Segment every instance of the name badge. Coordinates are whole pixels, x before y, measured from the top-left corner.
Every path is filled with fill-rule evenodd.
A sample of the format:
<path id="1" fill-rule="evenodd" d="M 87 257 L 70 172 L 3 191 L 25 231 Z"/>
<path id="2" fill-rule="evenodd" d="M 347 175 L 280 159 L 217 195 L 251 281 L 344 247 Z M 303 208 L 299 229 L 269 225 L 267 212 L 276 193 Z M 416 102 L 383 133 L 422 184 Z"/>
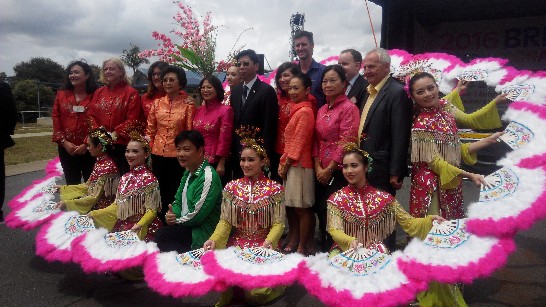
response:
<path id="1" fill-rule="evenodd" d="M 73 112 L 78 113 L 83 113 L 85 111 L 85 107 L 83 106 L 73 106 Z"/>

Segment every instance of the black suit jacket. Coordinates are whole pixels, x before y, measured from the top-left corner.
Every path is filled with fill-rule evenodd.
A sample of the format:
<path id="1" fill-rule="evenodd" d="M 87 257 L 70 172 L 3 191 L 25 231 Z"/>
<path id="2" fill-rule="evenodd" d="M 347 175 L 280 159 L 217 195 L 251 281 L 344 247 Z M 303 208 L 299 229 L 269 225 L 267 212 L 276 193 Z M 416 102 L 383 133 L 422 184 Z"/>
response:
<path id="1" fill-rule="evenodd" d="M 368 152 L 373 158 L 372 171 L 368 174 L 368 178 L 371 184 L 392 194 L 396 191 L 391 186 L 389 182 L 391 175 L 399 176 L 400 180 L 408 174 L 408 152 L 410 137 L 411 122 L 413 105 L 401 83 L 391 77 L 389 77 L 384 85 L 381 89 L 368 113 L 364 124 L 363 131 L 364 137 L 361 141 L 361 148 Z M 369 93 L 365 93 L 364 102 L 369 98 Z"/>
<path id="2" fill-rule="evenodd" d="M 15 144 L 10 136 L 14 133 L 15 124 L 16 126 L 17 113 L 14 98 L 12 94 L 10 86 L 4 82 L 0 82 L 0 123 L 1 127 L 0 132 L 0 140 L 1 144 L 0 149 L 4 149 L 12 146 Z"/>
<path id="3" fill-rule="evenodd" d="M 362 110 L 365 100 L 363 101 L 364 97 L 367 92 L 366 87 L 367 89 L 368 83 L 360 74 L 359 74 L 349 92 L 347 96 L 350 100 L 354 102 L 357 107 L 361 110 Z"/>
<path id="4" fill-rule="evenodd" d="M 276 94 L 274 88 L 258 79 L 257 78 L 249 92 L 244 106 L 242 103 L 242 93 L 243 85 L 239 84 L 231 90 L 231 104 L 234 114 L 234 130 L 242 126 L 248 126 L 259 127 L 261 130 L 259 136 L 263 138 L 264 142 L 264 147 L 268 155 L 274 162 L 276 154 L 274 149 L 277 131 L 278 117 L 279 108 Z M 231 160 L 236 162 L 236 167 L 238 167 L 239 154 L 241 150 L 240 138 L 234 131 L 231 154 L 232 154 Z M 275 173 L 278 170 L 272 168 Z"/>

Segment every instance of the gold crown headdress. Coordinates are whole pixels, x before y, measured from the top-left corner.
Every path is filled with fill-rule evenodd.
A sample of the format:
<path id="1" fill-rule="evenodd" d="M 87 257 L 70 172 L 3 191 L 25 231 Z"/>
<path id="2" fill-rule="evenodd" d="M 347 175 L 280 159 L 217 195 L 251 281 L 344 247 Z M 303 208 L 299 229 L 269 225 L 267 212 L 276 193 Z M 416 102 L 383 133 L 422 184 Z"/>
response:
<path id="1" fill-rule="evenodd" d="M 242 126 L 236 130 L 236 134 L 241 138 L 240 142 L 243 148 L 248 147 L 254 149 L 261 158 L 267 161 L 268 157 L 266 152 L 263 146 L 263 139 L 258 137 L 257 136 L 261 130 L 260 128 L 251 126 Z"/>
<path id="2" fill-rule="evenodd" d="M 368 172 L 370 172 L 372 167 L 371 167 L 373 160 L 371 156 L 367 152 L 363 150 L 354 142 L 347 142 L 343 147 L 343 153 L 345 154 L 353 152 L 357 152 L 361 154 L 363 157 L 367 159 L 368 165 Z"/>
<path id="3" fill-rule="evenodd" d="M 125 125 L 122 130 L 122 135 L 126 136 L 131 140 L 137 141 L 143 144 L 143 146 L 148 150 L 146 151 L 151 152 L 150 141 L 148 137 L 143 134 L 145 126 L 141 121 L 133 120 L 129 120 Z"/>

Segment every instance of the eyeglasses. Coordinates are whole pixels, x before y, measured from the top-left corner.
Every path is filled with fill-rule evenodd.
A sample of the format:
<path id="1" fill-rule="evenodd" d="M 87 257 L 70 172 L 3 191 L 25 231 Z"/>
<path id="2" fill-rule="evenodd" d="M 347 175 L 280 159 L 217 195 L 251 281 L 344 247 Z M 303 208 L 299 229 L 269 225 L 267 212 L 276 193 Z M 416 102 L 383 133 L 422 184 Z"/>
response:
<path id="1" fill-rule="evenodd" d="M 238 62 L 234 65 L 237 67 L 242 67 L 240 66 L 247 67 L 251 65 L 251 62 L 247 61 L 244 61 L 242 62 Z"/>

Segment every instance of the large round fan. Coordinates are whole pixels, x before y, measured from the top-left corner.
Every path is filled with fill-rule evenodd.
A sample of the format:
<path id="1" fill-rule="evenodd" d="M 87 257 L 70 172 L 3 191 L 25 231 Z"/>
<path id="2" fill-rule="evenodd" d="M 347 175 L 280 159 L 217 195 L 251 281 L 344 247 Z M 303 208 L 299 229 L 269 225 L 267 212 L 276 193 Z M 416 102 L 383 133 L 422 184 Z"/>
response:
<path id="1" fill-rule="evenodd" d="M 396 306 L 413 300 L 418 292 L 426 289 L 427 283 L 410 279 L 399 269 L 396 260 L 401 256 L 399 252 L 389 255 L 373 249 L 359 248 L 355 250 L 349 250 L 330 259 L 324 253 L 313 256 L 307 257 L 300 278 L 300 282 L 313 295 L 317 297 L 324 303 L 331 306 Z"/>
<path id="2" fill-rule="evenodd" d="M 202 262 L 206 273 L 226 282 L 227 284 L 240 286 L 244 288 L 251 289 L 262 287 L 271 287 L 291 284 L 296 280 L 299 272 L 298 266 L 304 257 L 297 253 L 285 255 L 273 250 L 260 247 L 245 248 L 231 247 L 224 250 L 217 250 L 205 253 L 202 258 Z"/>
<path id="3" fill-rule="evenodd" d="M 120 232 L 108 233 L 106 229 L 100 228 L 83 235 L 75 239 L 72 243 L 72 247 L 74 251 L 73 260 L 81 265 L 84 271 L 89 272 L 121 271 L 125 269 L 142 265 L 148 254 L 157 251 L 156 243 L 147 243 L 140 240 L 135 232 L 129 230 Z"/>
<path id="4" fill-rule="evenodd" d="M 41 228 L 36 237 L 36 254 L 41 256 L 50 261 L 70 262 L 72 259 L 72 251 L 71 244 L 74 239 L 90 231 L 95 229 L 95 227 L 92 219 L 85 215 L 80 215 L 76 212 L 65 212 L 60 214 Z"/>
<path id="5" fill-rule="evenodd" d="M 480 194 L 480 202 L 475 202 L 470 204 L 467 211 L 468 221 L 468 229 L 475 234 L 484 236 L 488 235 L 501 237 L 514 235 L 516 231 L 528 228 L 536 221 L 546 215 L 546 204 L 545 200 L 546 196 L 544 190 L 546 186 L 546 170 L 542 167 L 535 169 L 528 169 L 512 166 L 509 168 L 503 168 L 485 178 L 488 183 L 492 183 L 490 187 L 484 189 Z"/>
<path id="6" fill-rule="evenodd" d="M 511 238 L 479 237 L 466 231 L 465 219 L 438 222 L 434 221 L 432 229 L 424 240 L 413 239 L 404 250 L 404 257 L 399 260 L 399 267 L 410 277 L 428 282 L 437 281 L 445 283 L 470 282 L 475 278 L 487 276 L 500 267 L 504 265 L 508 256 L 516 247 Z"/>
<path id="7" fill-rule="evenodd" d="M 202 248 L 179 254 L 175 252 L 163 253 L 155 253 L 149 256 L 144 265 L 145 280 L 152 289 L 164 295 L 169 295 L 174 297 L 195 296 L 203 295 L 211 291 L 223 291 L 227 286 L 212 276 L 205 273 L 201 264 L 201 257 L 205 252 Z"/>
<path id="8" fill-rule="evenodd" d="M 44 193 L 49 194 L 53 194 L 56 190 L 56 181 L 57 177 L 53 176 L 54 177 L 47 177 L 43 179 L 37 180 L 32 184 L 12 199 L 8 204 L 10 208 L 15 209 L 19 208 L 25 204 L 29 201 Z"/>
<path id="9" fill-rule="evenodd" d="M 7 216 L 5 220 L 7 226 L 14 228 L 22 228 L 26 230 L 29 230 L 41 225 L 50 219 L 56 214 L 61 212 L 57 207 L 56 203 L 53 201 L 54 195 L 43 193 L 37 195 L 32 199 L 21 204 L 19 208 L 13 209 Z"/>

